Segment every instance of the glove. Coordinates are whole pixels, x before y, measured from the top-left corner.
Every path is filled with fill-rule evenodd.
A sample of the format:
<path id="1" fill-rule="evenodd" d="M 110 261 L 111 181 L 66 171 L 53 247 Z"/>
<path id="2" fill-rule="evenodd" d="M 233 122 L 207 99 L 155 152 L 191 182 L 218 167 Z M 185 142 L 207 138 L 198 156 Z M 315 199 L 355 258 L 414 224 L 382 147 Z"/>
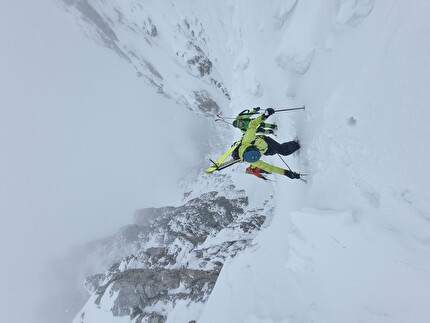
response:
<path id="1" fill-rule="evenodd" d="M 293 178 L 296 179 L 300 179 L 301 177 L 302 176 L 298 173 L 292 172 Z"/>
<path id="2" fill-rule="evenodd" d="M 250 113 L 251 114 L 256 114 L 260 113 L 258 112 L 260 109 L 260 107 L 255 107 L 255 109 L 254 107 Z"/>
<path id="3" fill-rule="evenodd" d="M 267 109 L 266 109 L 262 115 L 264 120 L 266 119 L 270 116 L 275 113 L 274 109 L 273 108 L 269 108 Z"/>
<path id="4" fill-rule="evenodd" d="M 287 170 L 285 170 L 284 173 L 284 175 L 292 179 L 300 179 L 301 177 L 299 173 L 294 172 Z"/>
<path id="5" fill-rule="evenodd" d="M 272 124 L 270 128 L 274 130 L 277 130 L 278 128 L 279 127 L 275 124 Z"/>

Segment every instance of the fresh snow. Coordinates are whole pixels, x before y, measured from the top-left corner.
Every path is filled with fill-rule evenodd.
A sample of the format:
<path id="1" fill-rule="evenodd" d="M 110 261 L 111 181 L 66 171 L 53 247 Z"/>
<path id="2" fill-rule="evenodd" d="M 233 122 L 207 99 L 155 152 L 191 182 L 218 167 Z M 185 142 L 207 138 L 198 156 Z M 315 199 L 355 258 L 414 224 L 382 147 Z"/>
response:
<path id="1" fill-rule="evenodd" d="M 273 323 L 310 322 L 427 322 L 430 316 L 430 206 L 428 143 L 430 137 L 427 128 L 430 118 L 429 102 L 430 66 L 428 32 L 430 25 L 428 15 L 430 4 L 419 0 L 413 4 L 386 1 L 360 0 L 273 1 L 267 2 L 238 0 L 207 4 L 205 8 L 194 1 L 163 9 L 164 17 L 175 21 L 178 15 L 195 22 L 191 17 L 197 17 L 207 41 L 203 46 L 230 93 L 230 106 L 222 106 L 224 115 L 235 115 L 247 106 L 279 107 L 306 104 L 306 112 L 275 114 L 271 119 L 280 125 L 277 140 L 286 141 L 298 137 L 303 145 L 299 153 L 283 158 L 293 170 L 307 173 L 308 184 L 272 175 L 273 182 L 265 182 L 244 173 L 244 165 L 235 165 L 227 170 L 238 187 L 245 189 L 252 204 L 263 203 L 262 192 L 272 192 L 277 206 L 272 222 L 254 239 L 253 247 L 227 262 L 206 305 L 199 310 L 191 309 L 180 311 L 178 307 L 169 319 L 198 316 L 198 323 L 219 322 Z M 220 137 L 226 139 L 212 148 L 211 157 L 218 155 L 241 135 L 217 124 Z M 232 231 L 224 230 L 216 237 L 209 237 L 206 243 L 211 245 L 215 240 L 237 239 Z M 160 40 L 178 46 L 175 35 L 163 34 Z M 265 159 L 282 167 L 282 161 L 274 156 Z M 153 17 L 154 24 L 169 23 L 169 19 L 162 22 Z"/>
<path id="2" fill-rule="evenodd" d="M 258 247 L 247 251 L 225 265 L 198 323 L 217 322 L 319 322 L 428 322 L 430 315 L 430 239 L 429 140 L 428 125 L 430 121 L 429 99 L 430 67 L 428 32 L 430 25 L 428 17 L 430 6 L 426 1 L 405 2 L 373 1 L 299 1 L 278 31 L 273 24 L 273 17 L 263 14 L 274 10 L 270 4 L 265 11 L 257 11 L 241 2 L 233 7 L 237 25 L 244 25 L 243 14 L 257 26 L 263 26 L 260 31 L 254 31 L 241 41 L 247 44 L 237 55 L 237 66 L 241 66 L 242 74 L 236 74 L 233 107 L 264 101 L 266 106 L 306 104 L 306 113 L 277 114 L 273 118 L 280 126 L 279 139 L 288 139 L 298 135 L 303 145 L 299 155 L 284 158 L 293 169 L 308 173 L 308 185 L 277 177 L 274 185 L 277 206 L 271 225 L 258 236 L 255 243 Z M 258 79 L 262 90 L 257 94 L 243 86 L 245 73 L 247 80 Z M 266 51 L 277 46 L 275 52 Z M 257 181 L 253 185 L 265 185 Z"/>
<path id="3" fill-rule="evenodd" d="M 177 101 L 190 102 L 189 92 L 202 83 L 192 72 L 185 73 L 180 59 L 170 59 L 174 52 L 185 56 L 188 50 L 180 40 L 185 21 L 206 38 L 199 43 L 214 64 L 214 73 L 229 91 L 230 101 L 220 92 L 218 97 L 223 115 L 235 115 L 243 109 L 256 106 L 276 108 L 306 104 L 306 111 L 276 114 L 270 119 L 279 125 L 277 141 L 288 141 L 298 136 L 303 147 L 297 154 L 283 158 L 293 170 L 307 173 L 308 183 L 270 174 L 271 182 L 265 182 L 244 173 L 244 164 L 225 169 L 239 189 L 245 189 L 252 207 L 258 207 L 272 194 L 276 204 L 274 216 L 255 239 L 252 247 L 226 263 L 206 304 L 189 308 L 185 301 L 173 307 L 167 322 L 182 322 L 195 319 L 200 323 L 218 322 L 233 323 L 341 323 L 348 322 L 403 323 L 427 323 L 430 319 L 430 194 L 429 152 L 430 92 L 429 20 L 430 2 L 422 0 L 407 1 L 341 0 L 286 1 L 226 0 L 207 3 L 192 0 L 181 2 L 148 1 L 139 10 L 140 0 L 129 4 L 113 0 L 110 15 L 123 14 L 124 27 L 115 30 L 130 51 L 139 56 L 144 51 L 145 57 L 164 77 L 165 90 Z M 242 134 L 222 124 L 213 124 L 219 135 L 218 142 L 208 138 L 208 120 L 193 116 L 193 123 L 177 118 L 170 110 L 161 115 L 168 127 L 177 123 L 196 124 L 197 143 L 189 142 L 185 151 L 178 145 L 172 149 L 172 156 L 162 149 L 158 154 L 166 164 L 159 165 L 160 174 L 169 164 L 171 158 L 185 164 L 201 165 L 197 175 L 204 178 L 207 156 L 216 157 Z M 100 307 L 85 306 L 85 323 L 132 322 L 129 317 L 113 317 L 110 310 L 114 296 L 103 298 Z M 153 48 L 127 27 L 136 22 L 150 27 L 149 15 L 160 33 Z M 130 111 L 137 122 L 154 111 L 150 105 L 140 112 Z M 218 242 L 237 238 L 232 231 L 224 230 L 217 238 Z M 194 195 L 212 184 L 210 180 L 193 187 Z M 266 160 L 282 167 L 283 163 L 276 155 Z M 169 197 L 177 201 L 182 193 L 172 194 L 173 186 L 169 190 Z M 102 8 L 107 1 L 90 1 L 97 8 Z M 92 29 L 85 29 L 89 37 L 97 38 Z M 181 135 L 182 143 L 189 138 L 189 132 Z M 212 236 L 206 242 L 207 246 L 216 243 Z M 191 161 L 191 156 L 200 156 L 202 161 Z M 172 134 L 157 134 L 164 140 Z M 93 294 L 87 304 L 95 303 Z M 80 312 L 74 322 L 80 322 Z"/>

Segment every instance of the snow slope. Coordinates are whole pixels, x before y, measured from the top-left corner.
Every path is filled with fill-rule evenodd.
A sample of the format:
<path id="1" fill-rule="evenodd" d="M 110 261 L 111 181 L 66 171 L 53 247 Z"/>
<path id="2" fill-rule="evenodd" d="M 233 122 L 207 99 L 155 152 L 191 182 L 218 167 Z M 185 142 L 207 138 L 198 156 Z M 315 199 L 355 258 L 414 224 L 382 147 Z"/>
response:
<path id="1" fill-rule="evenodd" d="M 298 134 L 303 146 L 299 156 L 286 158 L 292 168 L 308 172 L 308 186 L 278 177 L 276 184 L 277 207 L 272 225 L 258 237 L 258 247 L 237 257 L 224 267 L 199 322 L 428 322 L 430 315 L 430 197 L 428 163 L 430 110 L 426 107 L 429 101 L 430 67 L 428 31 L 430 27 L 428 16 L 430 5 L 426 1 L 402 2 L 361 0 L 319 1 L 299 1 L 289 13 L 288 6 L 273 2 L 264 9 L 239 1 L 234 4 L 233 25 L 247 25 L 251 21 L 260 28 L 242 34 L 242 42 L 247 44 L 237 54 L 237 62 L 248 61 L 247 67 L 234 75 L 236 85 L 232 97 L 241 103 L 258 101 L 273 104 L 306 103 L 306 114 L 275 115 L 274 119 L 292 135 Z M 276 9 L 285 17 L 281 27 L 273 24 L 273 15 L 265 14 Z M 260 90 L 252 93 L 245 83 L 251 80 L 261 85 Z"/>
<path id="2" fill-rule="evenodd" d="M 122 56 L 127 56 L 130 63 L 165 95 L 195 110 L 194 85 L 218 101 L 221 112 L 234 115 L 249 106 L 276 107 L 306 104 L 306 112 L 276 114 L 271 118 L 280 125 L 277 140 L 286 141 L 298 136 L 302 144 L 300 153 L 284 158 L 292 169 L 308 173 L 308 184 L 272 175 L 273 182 L 264 182 L 243 173 L 244 165 L 237 165 L 228 170 L 237 187 L 246 189 L 251 203 L 257 203 L 261 188 L 275 191 L 276 211 L 272 222 L 256 239 L 253 247 L 225 264 L 203 313 L 194 312 L 200 322 L 323 322 L 428 322 L 430 315 L 430 199 L 428 163 L 429 131 L 426 130 L 430 117 L 426 104 L 429 100 L 430 68 L 428 31 L 430 26 L 428 15 L 430 4 L 423 0 L 414 2 L 360 0 L 268 1 L 226 0 L 202 4 L 198 1 L 175 3 L 149 1 L 143 6 L 134 0 L 131 12 L 123 3 L 112 1 L 113 7 L 104 12 L 111 24 L 105 31 L 105 36 L 114 31 L 120 40 L 105 37 L 99 40 Z M 189 46 L 189 41 L 199 45 L 213 65 L 213 74 L 199 76 L 191 62 L 196 47 Z M 215 156 L 241 135 L 220 124 L 218 138 L 208 137 Z M 148 35 L 152 23 L 158 27 L 158 36 L 152 39 Z M 206 167 L 207 147 L 202 149 L 201 172 Z M 275 156 L 265 160 L 281 166 L 283 162 Z M 94 322 L 109 320 L 109 316 L 100 318 L 94 308 Z M 96 8 L 103 8 L 105 1 L 91 1 Z M 171 319 L 188 316 L 175 312 Z M 198 193 L 200 182 L 192 189 Z"/>

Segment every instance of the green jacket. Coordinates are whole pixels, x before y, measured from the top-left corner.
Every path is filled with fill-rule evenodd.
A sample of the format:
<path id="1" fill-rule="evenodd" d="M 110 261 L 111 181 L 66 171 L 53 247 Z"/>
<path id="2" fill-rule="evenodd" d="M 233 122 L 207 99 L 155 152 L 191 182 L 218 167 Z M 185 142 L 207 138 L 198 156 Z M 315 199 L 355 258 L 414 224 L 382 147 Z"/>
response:
<path id="1" fill-rule="evenodd" d="M 245 110 L 240 113 L 235 119 L 233 123 L 233 126 L 240 129 L 244 134 L 249 127 L 249 123 L 253 120 L 251 118 L 256 114 L 258 114 L 259 109 L 255 108 L 253 110 L 249 111 L 250 110 Z M 273 124 L 272 124 L 261 122 L 260 126 L 262 127 L 256 132 L 264 132 L 264 128 L 273 128 Z M 248 111 L 250 112 L 245 112 Z"/>
<path id="2" fill-rule="evenodd" d="M 258 128 L 264 120 L 262 114 L 256 118 L 252 120 L 249 124 L 248 128 L 244 135 L 240 146 L 238 150 L 239 157 L 243 162 L 243 154 L 248 147 L 252 145 L 256 146 L 260 152 L 263 157 L 268 148 L 268 144 L 263 138 L 263 137 L 256 134 Z M 275 173 L 283 175 L 285 174 L 285 169 L 263 162 L 261 159 L 254 163 L 249 163 L 252 165 L 259 168 L 271 173 Z"/>

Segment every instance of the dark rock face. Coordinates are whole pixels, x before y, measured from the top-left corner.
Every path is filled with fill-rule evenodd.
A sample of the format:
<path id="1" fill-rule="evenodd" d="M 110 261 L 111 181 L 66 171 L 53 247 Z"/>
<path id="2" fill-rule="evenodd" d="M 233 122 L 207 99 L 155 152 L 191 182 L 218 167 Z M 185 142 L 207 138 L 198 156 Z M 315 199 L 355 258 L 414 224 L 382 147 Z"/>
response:
<path id="1" fill-rule="evenodd" d="M 100 257 L 119 254 L 123 255 L 120 261 L 114 261 L 107 271 L 86 277 L 85 286 L 93 296 L 76 318 L 74 322 L 86 323 L 86 309 L 96 306 L 109 311 L 115 316 L 129 316 L 137 322 L 165 322 L 170 312 L 179 301 L 191 306 L 204 303 L 212 291 L 224 262 L 251 245 L 253 237 L 263 224 L 267 215 L 273 211 L 269 204 L 266 209 L 249 209 L 247 196 L 244 191 L 230 190 L 228 194 L 212 191 L 190 199 L 183 206 L 175 207 L 149 208 L 137 210 L 134 216 L 135 223 L 125 227 L 114 237 L 93 243 L 94 253 L 89 257 Z M 110 304 L 108 309 L 104 304 Z"/>
<path id="2" fill-rule="evenodd" d="M 201 90 L 203 91 L 196 91 L 194 92 L 195 100 L 198 104 L 200 110 L 207 114 L 216 114 L 220 112 L 220 108 L 218 104 L 212 99 L 207 91 Z"/>
<path id="3" fill-rule="evenodd" d="M 212 63 L 200 47 L 191 42 L 188 42 L 187 47 L 189 50 L 196 53 L 193 57 L 187 60 L 188 65 L 195 65 L 197 70 L 200 77 L 203 77 L 210 74 L 212 67 Z"/>
<path id="4" fill-rule="evenodd" d="M 117 293 L 116 299 L 111 310 L 114 316 L 121 316 L 128 315 L 132 317 L 138 317 L 138 321 L 147 320 L 156 315 L 159 322 L 165 322 L 165 317 L 147 309 L 153 307 L 158 303 L 168 302 L 173 303 L 181 299 L 196 302 L 201 302 L 205 300 L 207 291 L 212 290 L 219 272 L 215 270 L 210 271 L 189 269 L 166 269 L 158 268 L 156 269 L 130 269 L 112 276 L 108 282 L 98 288 L 96 292 L 98 296 L 95 302 L 96 305 L 100 305 L 101 298 L 106 296 L 106 291 L 109 287 L 109 294 Z"/>

